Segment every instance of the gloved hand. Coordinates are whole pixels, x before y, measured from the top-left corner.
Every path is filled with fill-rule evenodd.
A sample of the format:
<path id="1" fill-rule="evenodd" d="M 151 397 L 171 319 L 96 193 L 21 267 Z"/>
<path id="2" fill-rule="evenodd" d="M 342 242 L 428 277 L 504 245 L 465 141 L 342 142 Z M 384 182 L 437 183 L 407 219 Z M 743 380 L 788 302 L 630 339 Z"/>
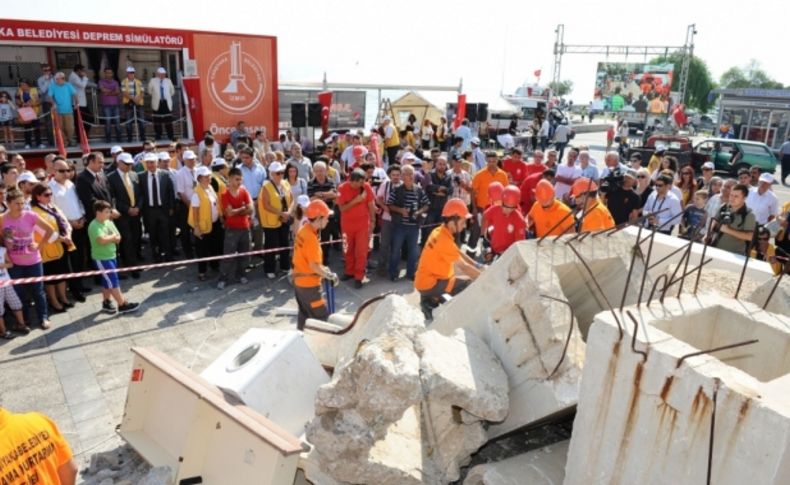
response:
<path id="1" fill-rule="evenodd" d="M 329 272 L 329 273 L 325 275 L 325 279 L 326 279 L 331 283 L 333 287 L 337 287 L 338 286 L 340 281 L 338 276 L 337 274 L 333 272 Z"/>

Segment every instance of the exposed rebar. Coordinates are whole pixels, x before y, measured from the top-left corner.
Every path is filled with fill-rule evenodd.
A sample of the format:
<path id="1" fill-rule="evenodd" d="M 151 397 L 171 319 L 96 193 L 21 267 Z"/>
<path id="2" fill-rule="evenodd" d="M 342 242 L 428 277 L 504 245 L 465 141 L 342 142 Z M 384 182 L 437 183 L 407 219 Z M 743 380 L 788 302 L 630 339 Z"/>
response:
<path id="1" fill-rule="evenodd" d="M 781 281 L 783 276 L 784 276 L 785 272 L 783 271 L 777 278 L 777 279 L 770 292 L 763 306 L 762 307 L 763 310 L 765 310 L 773 296 Z"/>
<path id="2" fill-rule="evenodd" d="M 636 260 L 637 252 L 641 252 L 641 247 L 637 244 L 635 244 L 632 250 L 631 260 L 628 271 L 620 304 L 620 311 L 622 312 L 625 302 L 630 283 L 631 278 L 634 266 Z M 641 237 L 641 233 L 643 229 L 643 225 L 640 223 L 636 239 L 638 242 Z M 647 271 L 647 268 L 644 270 Z"/>
<path id="3" fill-rule="evenodd" d="M 702 262 L 704 261 L 707 249 L 711 240 L 711 231 L 714 220 L 712 218 L 708 224 L 708 228 L 706 232 L 706 236 L 704 239 L 704 244 L 700 259 L 700 265 L 698 266 L 699 270 L 698 270 L 694 288 L 693 294 L 696 295 L 701 277 L 702 269 Z"/>
<path id="4" fill-rule="evenodd" d="M 648 358 L 648 354 L 644 351 L 636 350 L 635 346 L 636 342 L 636 337 L 638 329 L 638 322 L 631 312 L 630 310 L 625 312 L 632 321 L 634 325 L 634 330 L 632 335 L 631 346 L 632 351 L 643 356 L 643 362 L 646 362 Z M 649 344 L 646 342 L 647 346 Z"/>
<path id="5" fill-rule="evenodd" d="M 572 334 L 574 326 L 574 320 L 575 316 L 574 312 L 573 307 L 568 301 L 558 298 L 543 294 L 540 294 L 541 297 L 562 303 L 568 306 L 570 313 L 570 324 L 569 329 L 560 359 L 554 369 L 549 374 L 546 379 L 551 379 L 554 375 L 559 369 L 567 353 L 568 348 L 569 344 Z"/>
<path id="6" fill-rule="evenodd" d="M 603 298 L 618 326 L 619 332 L 620 340 L 622 340 L 623 334 L 623 330 L 622 325 L 613 307 L 609 301 L 604 291 L 603 291 L 592 270 L 584 259 L 574 246 L 570 245 L 571 250 L 575 253 L 577 257 L 587 271 L 596 287 L 599 292 Z"/>
<path id="7" fill-rule="evenodd" d="M 662 293 L 660 301 L 663 305 L 664 291 L 667 286 L 669 280 L 667 274 L 661 274 L 654 282 L 653 284 L 647 300 L 645 303 L 649 305 L 652 300 L 658 284 L 663 278 L 664 284 L 662 288 Z"/>
<path id="8" fill-rule="evenodd" d="M 745 258 L 743 266 L 741 272 L 738 285 L 735 292 L 734 297 L 737 301 L 742 285 L 743 281 L 745 277 L 746 271 L 750 258 L 750 254 L 752 249 L 755 245 L 758 231 L 760 226 L 756 224 L 753 233 L 751 242 L 749 243 L 745 252 Z"/>
<path id="9" fill-rule="evenodd" d="M 538 239 L 537 244 L 540 245 L 546 237 L 550 235 L 552 231 L 558 227 L 566 220 L 574 214 L 571 210 L 563 217 L 553 226 L 549 229 L 545 235 Z M 556 237 L 558 238 L 566 233 L 568 228 Z M 568 227 L 572 227 L 572 225 Z"/>
<path id="10" fill-rule="evenodd" d="M 645 259 L 644 264 L 645 269 L 643 273 L 642 279 L 640 285 L 639 293 L 637 301 L 637 307 L 641 304 L 645 282 L 647 277 L 649 265 L 652 254 L 653 245 L 656 232 L 656 228 L 653 226 L 650 237 L 649 235 L 650 241 L 648 248 L 648 252 Z M 637 244 L 641 249 L 641 244 L 644 240 L 638 240 Z"/>
<path id="11" fill-rule="evenodd" d="M 714 386 L 712 398 L 712 408 L 710 428 L 707 467 L 706 484 L 711 485 L 712 481 L 712 466 L 714 446 L 715 422 L 716 418 L 717 398 L 720 382 L 719 378 L 714 378 Z"/>
<path id="12" fill-rule="evenodd" d="M 750 345 L 759 342 L 759 339 L 754 339 L 727 345 L 710 349 L 690 353 L 680 357 L 676 366 L 676 369 L 680 367 L 684 361 L 688 358 L 705 354 L 736 348 L 743 346 Z"/>

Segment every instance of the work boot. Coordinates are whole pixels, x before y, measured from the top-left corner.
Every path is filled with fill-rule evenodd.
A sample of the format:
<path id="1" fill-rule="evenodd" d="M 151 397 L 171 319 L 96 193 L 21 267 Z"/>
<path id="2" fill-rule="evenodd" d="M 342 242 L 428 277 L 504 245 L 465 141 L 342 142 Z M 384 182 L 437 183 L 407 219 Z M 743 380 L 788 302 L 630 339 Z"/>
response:
<path id="1" fill-rule="evenodd" d="M 432 316 L 432 310 L 438 306 L 431 298 L 421 297 L 420 302 L 420 308 L 424 316 L 426 321 L 432 321 L 433 317 Z"/>

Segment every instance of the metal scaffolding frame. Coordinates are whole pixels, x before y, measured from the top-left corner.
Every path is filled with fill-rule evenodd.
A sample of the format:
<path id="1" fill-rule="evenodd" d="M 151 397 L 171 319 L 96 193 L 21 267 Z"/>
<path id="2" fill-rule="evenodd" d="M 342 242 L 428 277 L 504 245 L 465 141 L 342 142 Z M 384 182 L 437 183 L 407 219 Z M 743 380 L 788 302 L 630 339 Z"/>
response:
<path id="1" fill-rule="evenodd" d="M 559 24 L 555 30 L 554 59 L 552 81 L 550 87 L 550 96 L 554 96 L 551 90 L 552 85 L 558 85 L 560 81 L 562 58 L 563 54 L 594 54 L 632 56 L 655 56 L 659 55 L 667 57 L 672 52 L 679 51 L 683 53 L 679 84 L 680 102 L 685 102 L 691 60 L 693 56 L 694 46 L 694 35 L 698 33 L 694 23 L 688 26 L 684 45 L 680 46 L 619 45 L 615 44 L 599 45 L 565 44 L 564 40 L 565 24 Z"/>

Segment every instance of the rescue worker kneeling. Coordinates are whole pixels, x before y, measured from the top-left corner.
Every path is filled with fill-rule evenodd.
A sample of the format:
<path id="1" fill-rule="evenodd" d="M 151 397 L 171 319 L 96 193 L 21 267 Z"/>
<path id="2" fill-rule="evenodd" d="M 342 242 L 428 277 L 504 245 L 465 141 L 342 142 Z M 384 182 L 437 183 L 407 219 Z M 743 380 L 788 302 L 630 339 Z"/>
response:
<path id="1" fill-rule="evenodd" d="M 441 214 L 442 224 L 431 232 L 427 240 L 419 261 L 415 277 L 414 287 L 420 294 L 420 306 L 427 320 L 432 320 L 432 310 L 442 303 L 445 294 L 453 296 L 460 292 L 479 276 L 481 265 L 462 253 L 455 242 L 456 235 L 465 229 L 467 221 L 471 216 L 464 202 L 458 198 L 452 198 L 446 202 Z M 455 278 L 456 266 L 459 272 L 463 273 L 467 278 Z"/>
<path id="2" fill-rule="evenodd" d="M 299 229 L 295 239 L 293 259 L 293 279 L 296 299 L 298 306 L 298 312 L 297 329 L 303 331 L 307 317 L 325 321 L 329 315 L 329 311 L 325 297 L 322 291 L 321 279 L 328 279 L 335 287 L 338 283 L 338 276 L 327 267 L 322 264 L 323 258 L 320 242 L 320 231 L 325 228 L 333 214 L 323 200 L 313 200 L 306 208 L 306 216 L 309 222 Z"/>

